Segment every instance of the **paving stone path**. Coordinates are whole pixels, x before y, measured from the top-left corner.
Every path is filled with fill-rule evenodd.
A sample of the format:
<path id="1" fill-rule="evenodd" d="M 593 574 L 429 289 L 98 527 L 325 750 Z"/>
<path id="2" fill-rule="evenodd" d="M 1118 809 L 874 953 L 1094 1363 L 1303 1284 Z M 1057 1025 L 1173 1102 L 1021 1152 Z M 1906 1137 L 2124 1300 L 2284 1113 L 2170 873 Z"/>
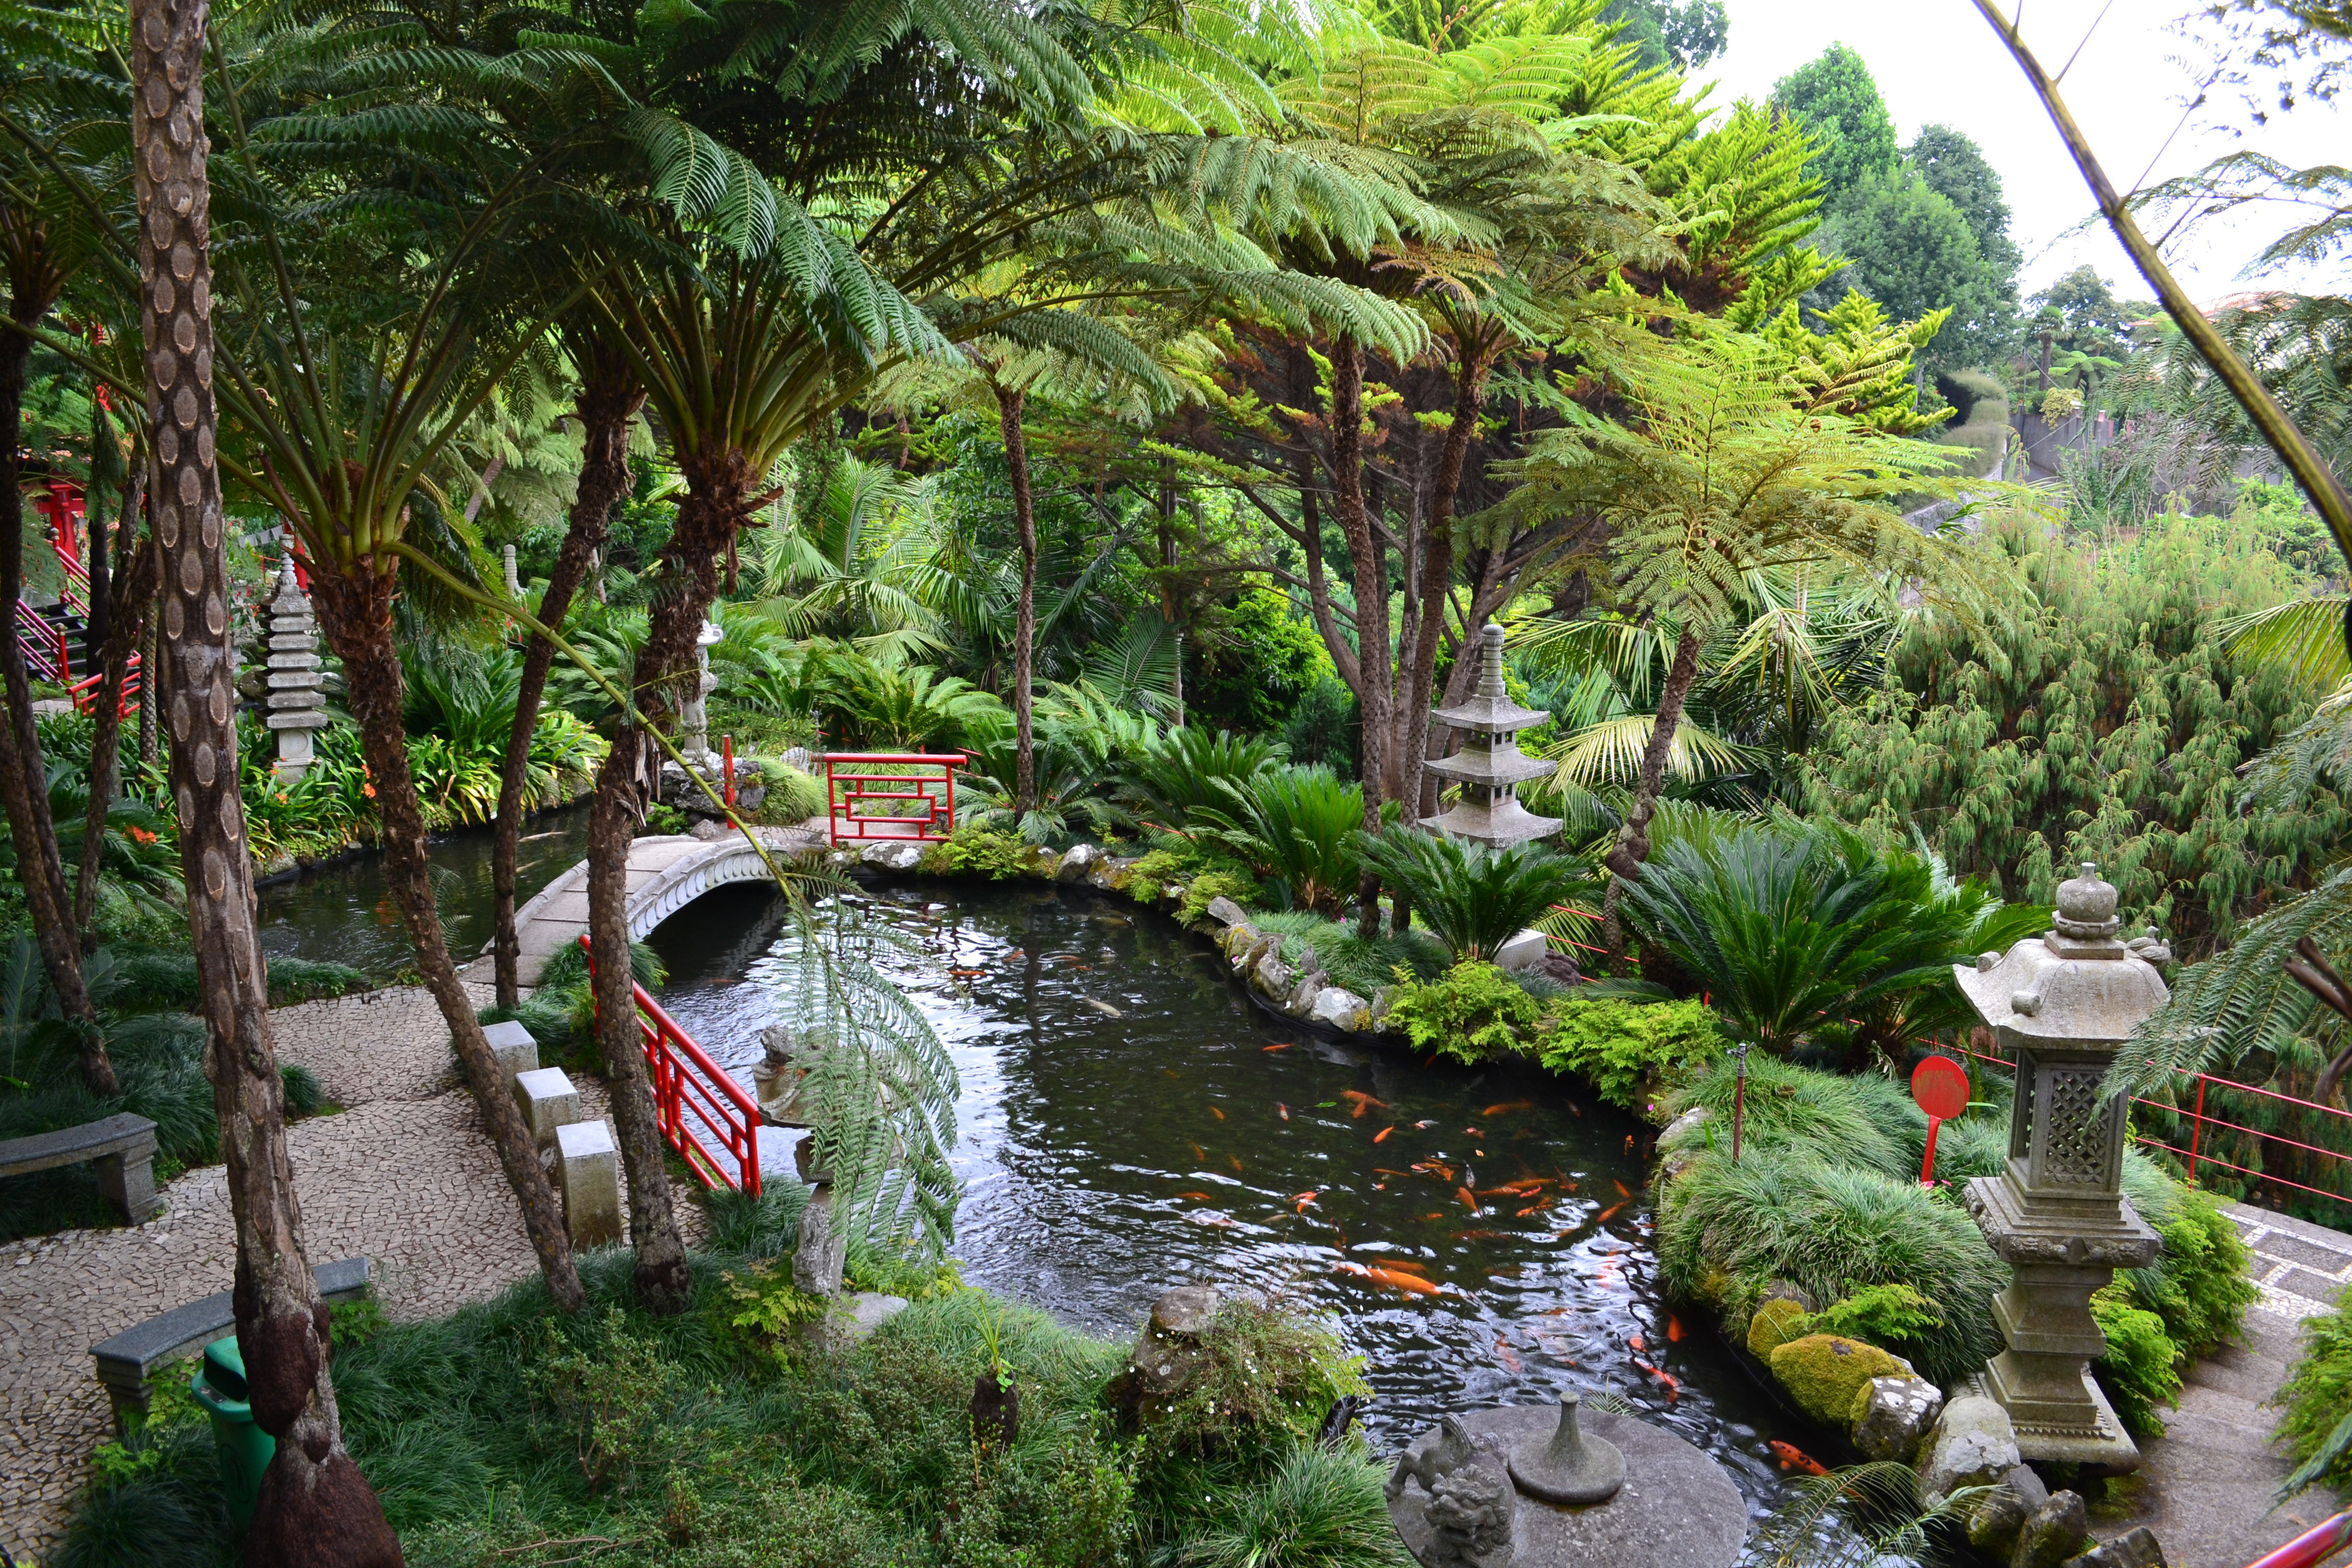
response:
<path id="1" fill-rule="evenodd" d="M 296 1123 L 289 1133 L 310 1255 L 318 1261 L 363 1255 L 373 1259 L 382 1306 L 394 1319 L 437 1316 L 531 1274 L 537 1265 L 493 1152 L 457 1078 L 445 1026 L 426 992 L 399 987 L 274 1011 L 280 1058 L 310 1067 L 344 1111 Z M 232 1284 L 234 1232 L 222 1168 L 194 1170 L 164 1188 L 164 1215 L 139 1227 L 63 1233 L 0 1247 L 0 1543 L 21 1563 L 48 1549 L 84 1477 L 89 1451 L 111 1436 L 110 1406 L 93 1373 L 89 1347 L 98 1340 Z M 606 1114 L 601 1084 L 581 1084 L 585 1116 Z"/>
<path id="2" fill-rule="evenodd" d="M 2124 1519 L 2095 1521 L 2095 1532 L 2105 1539 L 2143 1523 L 2155 1532 L 2172 1568 L 2241 1568 L 2332 1514 L 2339 1505 L 2320 1489 L 2312 1489 L 2273 1511 L 2268 1498 L 2293 1468 L 2292 1460 L 2270 1437 L 2276 1413 L 2264 1404 L 2280 1386 L 2299 1350 L 2298 1322 L 2329 1309 L 2352 1281 L 2352 1236 L 2266 1211 L 2230 1204 L 2227 1212 L 2253 1252 L 2252 1273 L 2263 1291 L 2240 1342 L 2199 1363 L 2187 1373 L 2179 1409 L 2166 1413 L 2167 1436 L 2141 1443 L 2147 1463 L 2130 1486 L 2131 1510 Z"/>

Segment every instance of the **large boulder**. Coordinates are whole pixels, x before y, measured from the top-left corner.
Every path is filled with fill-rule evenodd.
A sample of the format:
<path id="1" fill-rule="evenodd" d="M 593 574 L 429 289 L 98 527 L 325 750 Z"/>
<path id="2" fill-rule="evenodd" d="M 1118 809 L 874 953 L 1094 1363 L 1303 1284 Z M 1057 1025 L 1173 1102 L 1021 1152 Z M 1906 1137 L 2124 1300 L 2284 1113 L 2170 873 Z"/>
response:
<path id="1" fill-rule="evenodd" d="M 1368 1026 L 1372 1033 L 1391 1032 L 1390 1012 L 1400 987 L 1393 984 L 1385 984 L 1376 988 L 1370 1002 Z"/>
<path id="2" fill-rule="evenodd" d="M 814 1348 L 831 1354 L 845 1351 L 865 1340 L 909 1304 L 906 1299 L 879 1292 L 858 1292 L 832 1301 L 823 1317 L 806 1326 L 805 1336 Z"/>
<path id="3" fill-rule="evenodd" d="M 2028 1517 L 2019 1534 L 2010 1560 L 2011 1568 L 2057 1568 L 2080 1552 L 2089 1538 L 2086 1504 L 2079 1495 L 2068 1489 L 2053 1493 Z"/>
<path id="4" fill-rule="evenodd" d="M 2013 1424 L 2006 1410 L 1994 1400 L 1979 1395 L 1965 1395 L 1947 1402 L 1921 1451 L 1922 1457 L 1917 1466 L 1922 1500 L 1933 1508 L 1960 1487 L 1990 1484 L 2021 1463 Z"/>
<path id="5" fill-rule="evenodd" d="M 1318 991 L 1313 1000 L 1311 1016 L 1317 1022 L 1345 1032 L 1360 1032 L 1370 1025 L 1370 1011 L 1364 1000 L 1351 992 L 1337 986 L 1326 986 Z"/>
<path id="6" fill-rule="evenodd" d="M 1970 1513 L 1967 1527 L 1968 1539 L 1981 1553 L 1999 1562 L 2008 1559 L 2026 1522 L 2051 1496 L 2046 1486 L 2030 1467 L 2020 1464 L 2004 1472 Z"/>
<path id="7" fill-rule="evenodd" d="M 1802 1336 L 1801 1325 L 1807 1315 L 1806 1309 L 1788 1298 L 1771 1298 L 1761 1302 L 1750 1319 L 1746 1336 L 1747 1348 L 1760 1360 L 1768 1361 L 1776 1349 Z"/>
<path id="8" fill-rule="evenodd" d="M 1086 879 L 1090 869 L 1104 853 L 1099 847 L 1087 844 L 1077 844 L 1065 853 L 1058 863 L 1056 873 L 1058 880 L 1066 883 L 1077 883 Z"/>
<path id="9" fill-rule="evenodd" d="M 1129 869 L 1133 861 L 1118 859 L 1106 853 L 1097 857 L 1086 869 L 1085 879 L 1088 885 L 1099 890 L 1117 891 L 1124 889 L 1130 879 Z"/>
<path id="10" fill-rule="evenodd" d="M 1108 1386 L 1106 1393 L 1124 1428 L 1131 1433 L 1160 1411 L 1178 1403 L 1210 1362 L 1202 1342 L 1223 1302 L 1222 1292 L 1214 1284 L 1175 1287 L 1160 1294 L 1124 1366 Z"/>
<path id="11" fill-rule="evenodd" d="M 1209 918 L 1226 927 L 1243 926 L 1247 923 L 1247 913 L 1230 898 L 1220 896 L 1212 900 L 1207 906 L 1206 912 Z"/>
<path id="12" fill-rule="evenodd" d="M 1934 1384 L 1915 1376 L 1880 1376 L 1873 1379 L 1856 1397 L 1852 1435 L 1855 1446 L 1870 1459 L 1910 1461 L 1943 1405 L 1943 1394 Z"/>
<path id="13" fill-rule="evenodd" d="M 1272 939 L 1270 946 L 1257 956 L 1248 972 L 1249 984 L 1261 995 L 1278 1005 L 1287 1001 L 1296 982 L 1295 972 L 1279 957 L 1279 939 Z"/>
<path id="14" fill-rule="evenodd" d="M 898 873 L 911 872 L 918 867 L 924 854 L 924 845 L 911 841 L 874 841 L 864 847 L 860 856 L 865 865 Z"/>
<path id="15" fill-rule="evenodd" d="M 1901 1374 L 1901 1365 L 1888 1352 L 1860 1341 L 1826 1333 L 1807 1335 L 1772 1348 L 1768 1362 L 1775 1377 L 1806 1415 L 1826 1426 L 1846 1427 L 1859 1393 L 1873 1378 Z"/>
<path id="16" fill-rule="evenodd" d="M 2147 1527 L 2141 1526 L 2067 1561 L 2063 1568 L 2167 1568 L 2166 1560 L 2157 1538 Z"/>

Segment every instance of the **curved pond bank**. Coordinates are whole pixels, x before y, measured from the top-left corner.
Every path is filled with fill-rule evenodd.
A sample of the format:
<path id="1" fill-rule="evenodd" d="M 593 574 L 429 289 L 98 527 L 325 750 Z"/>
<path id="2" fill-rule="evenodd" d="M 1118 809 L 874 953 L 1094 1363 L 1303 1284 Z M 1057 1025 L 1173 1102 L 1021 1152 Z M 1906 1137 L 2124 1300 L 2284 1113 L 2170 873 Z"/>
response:
<path id="1" fill-rule="evenodd" d="M 1549 1400 L 1565 1388 L 1603 1386 L 1723 1459 L 1757 1509 L 1780 1491 L 1768 1442 L 1783 1420 L 1704 1321 L 1678 1320 L 1655 1287 L 1641 1125 L 1544 1073 L 1472 1068 L 1320 1042 L 1248 1004 L 1209 944 L 1160 916 L 1074 889 L 923 883 L 863 893 L 913 949 L 883 961 L 942 1034 L 962 1079 L 955 1167 L 966 1185 L 954 1251 L 967 1279 L 1104 1335 L 1129 1333 L 1167 1286 L 1205 1279 L 1267 1290 L 1336 1320 L 1379 1394 L 1365 1421 L 1385 1448 L 1450 1410 Z M 652 934 L 671 974 L 663 1005 L 747 1085 L 774 1007 L 766 981 L 791 950 L 776 895 L 750 885 L 714 892 Z M 787 1172 L 794 1134 L 770 1133 L 762 1164 Z"/>

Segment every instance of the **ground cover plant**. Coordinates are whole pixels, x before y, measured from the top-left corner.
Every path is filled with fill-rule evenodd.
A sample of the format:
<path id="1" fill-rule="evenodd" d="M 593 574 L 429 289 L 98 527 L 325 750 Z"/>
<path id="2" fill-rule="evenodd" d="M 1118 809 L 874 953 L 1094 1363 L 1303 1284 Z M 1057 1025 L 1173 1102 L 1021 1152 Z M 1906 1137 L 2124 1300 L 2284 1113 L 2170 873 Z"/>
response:
<path id="1" fill-rule="evenodd" d="M 1328 1332 L 1264 1302 L 1230 1302 L 1206 1340 L 1206 1371 L 1175 1405 L 1122 1417 L 1111 1387 L 1127 1347 L 1065 1331 L 1038 1311 L 946 1282 L 855 1350 L 828 1357 L 803 1348 L 795 1327 L 742 1313 L 743 1283 L 783 1267 L 804 1191 L 784 1184 L 757 1200 L 726 1199 L 714 1205 L 714 1251 L 698 1258 L 696 1299 L 686 1315 L 657 1318 L 630 1305 L 625 1255 L 585 1258 L 586 1310 L 561 1317 L 535 1281 L 438 1321 L 397 1324 L 337 1309 L 337 1374 L 347 1436 L 415 1564 L 477 1564 L 507 1560 L 538 1543 L 596 1537 L 604 1561 L 708 1567 L 967 1564 L 1291 1564 L 1315 1568 L 1402 1568 L 1372 1462 L 1358 1436 L 1326 1450 L 1314 1437 L 1332 1400 L 1364 1385 Z M 228 1548 L 207 1426 L 184 1397 L 166 1396 L 141 1432 L 108 1451 L 60 1555 L 66 1568 L 211 1568 Z M 974 1380 L 991 1373 L 1019 1392 L 1017 1432 L 973 1426 Z"/>

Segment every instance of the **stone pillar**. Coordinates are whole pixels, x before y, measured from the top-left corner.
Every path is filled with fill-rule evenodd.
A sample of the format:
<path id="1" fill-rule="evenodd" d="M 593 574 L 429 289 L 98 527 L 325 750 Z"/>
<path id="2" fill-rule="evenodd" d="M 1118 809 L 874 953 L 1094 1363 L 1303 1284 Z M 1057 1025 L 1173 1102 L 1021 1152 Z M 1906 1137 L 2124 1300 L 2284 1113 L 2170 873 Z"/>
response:
<path id="1" fill-rule="evenodd" d="M 309 601 L 299 586 L 289 554 L 283 558 L 275 591 L 266 605 L 268 630 L 266 726 L 275 732 L 278 749 L 273 773 L 289 783 L 299 783 L 314 759 L 312 732 L 330 724 L 324 705 L 315 617 Z"/>
<path id="2" fill-rule="evenodd" d="M 814 1134 L 802 1140 L 795 1152 L 796 1163 L 803 1179 L 811 1183 L 814 1190 L 800 1220 L 793 1267 L 793 1284 L 799 1290 L 832 1300 L 840 1295 L 845 1260 L 845 1235 L 835 1223 L 833 1215 L 834 1189 L 831 1173 L 814 1164 Z"/>
<path id="3" fill-rule="evenodd" d="M 517 548 L 513 543 L 503 545 L 504 584 L 509 600 L 519 603 L 522 596 L 522 588 L 519 579 Z"/>
<path id="4" fill-rule="evenodd" d="M 1994 1315 L 2009 1346 L 1974 1379 L 1975 1387 L 2009 1411 L 2022 1457 L 2029 1461 L 2088 1464 L 2115 1474 L 2138 1468 L 2141 1457 L 2087 1369 L 2106 1345 L 2088 1301 L 2120 1269 L 2145 1267 L 2156 1258 L 2162 1243 L 2119 1191 L 2127 1105 L 2122 1097 L 2102 1098 L 2099 1087 L 2124 1041 L 2169 997 L 2156 963 L 2169 954 L 2119 941 L 2116 891 L 2086 862 L 2058 891 L 2054 930 L 1954 970 L 1965 996 L 2014 1058 L 2016 1084 L 2006 1165 L 2000 1175 L 1970 1180 L 1964 1199 L 1993 1251 L 2012 1268 L 2013 1283 L 1994 1300 Z"/>

